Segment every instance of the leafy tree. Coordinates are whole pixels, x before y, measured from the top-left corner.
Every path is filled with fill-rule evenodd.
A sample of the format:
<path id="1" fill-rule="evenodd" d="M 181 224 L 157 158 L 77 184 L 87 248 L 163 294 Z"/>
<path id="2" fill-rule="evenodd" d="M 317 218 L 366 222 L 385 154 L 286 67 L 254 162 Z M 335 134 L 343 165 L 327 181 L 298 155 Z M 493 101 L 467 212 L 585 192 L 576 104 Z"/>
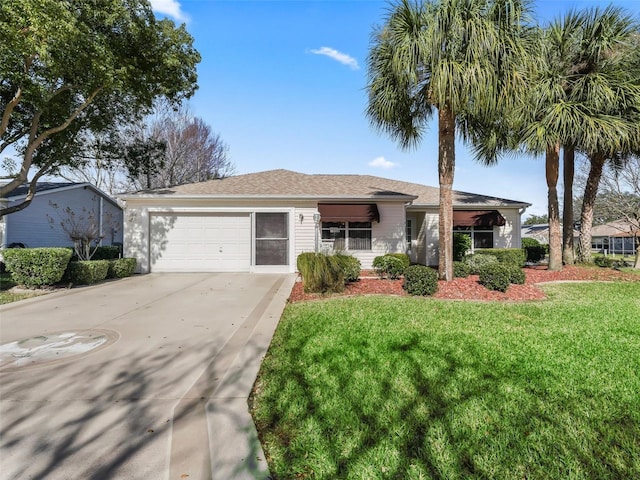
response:
<path id="1" fill-rule="evenodd" d="M 368 105 L 367 114 L 373 125 L 398 140 L 403 149 L 415 146 L 419 143 L 428 121 L 437 110 L 439 139 L 438 167 L 440 195 L 439 226 L 439 278 L 453 280 L 452 230 L 453 226 L 452 189 L 454 177 L 456 132 L 465 137 L 465 130 L 479 118 L 496 118 L 501 110 L 516 79 L 514 65 L 520 46 L 521 22 L 527 3 L 517 0 L 435 0 L 415 4 L 407 0 L 402 0 L 390 10 L 383 25 L 374 32 L 368 59 Z"/>
<path id="2" fill-rule="evenodd" d="M 29 180 L 29 191 L 23 203 L 0 210 L 0 216 L 25 208 L 31 202 L 39 178 L 68 163 L 77 151 L 78 139 L 89 132 L 97 134 L 117 124 L 126 124 L 149 111 L 155 98 L 163 97 L 176 104 L 191 96 L 197 87 L 195 66 L 201 57 L 193 47 L 193 39 L 187 32 L 184 25 L 177 27 L 169 19 L 156 20 L 147 0 L 104 0 L 98 3 L 88 0 L 1 0 L 0 5 L 0 138 L 0 152 L 11 147 L 21 155 L 21 164 L 8 183 L 0 188 L 0 196 L 4 196 Z M 36 169 L 32 179 L 28 178 L 32 166 Z"/>
<path id="3" fill-rule="evenodd" d="M 524 225 L 528 225 L 547 224 L 549 220 L 549 218 L 547 214 L 541 215 L 537 215 L 531 214 L 525 219 L 523 223 Z"/>

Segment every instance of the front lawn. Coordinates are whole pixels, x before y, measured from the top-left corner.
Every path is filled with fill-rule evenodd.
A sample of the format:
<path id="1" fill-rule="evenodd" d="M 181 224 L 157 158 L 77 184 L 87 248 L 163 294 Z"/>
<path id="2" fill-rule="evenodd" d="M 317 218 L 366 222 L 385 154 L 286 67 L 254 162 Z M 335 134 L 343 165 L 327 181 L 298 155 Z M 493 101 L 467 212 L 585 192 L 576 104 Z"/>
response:
<path id="1" fill-rule="evenodd" d="M 19 293 L 8 291 L 17 285 L 15 283 L 12 279 L 10 273 L 0 273 L 0 305 L 3 304 L 10 303 L 24 299 L 29 298 L 47 293 L 46 291 L 37 291 L 19 292 Z"/>
<path id="2" fill-rule="evenodd" d="M 289 305 L 286 309 L 256 383 L 251 406 L 272 474 L 278 479 L 310 478 L 317 479 L 549 479 L 640 478 L 640 283 L 552 284 L 544 288 L 550 300 L 523 304 L 455 302 L 417 298 L 359 297 Z"/>

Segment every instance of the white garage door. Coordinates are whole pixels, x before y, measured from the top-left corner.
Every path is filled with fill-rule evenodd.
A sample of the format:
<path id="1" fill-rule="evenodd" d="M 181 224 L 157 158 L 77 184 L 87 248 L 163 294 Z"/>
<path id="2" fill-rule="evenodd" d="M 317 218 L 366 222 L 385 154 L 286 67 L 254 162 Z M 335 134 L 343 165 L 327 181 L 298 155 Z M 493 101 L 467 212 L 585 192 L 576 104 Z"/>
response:
<path id="1" fill-rule="evenodd" d="M 151 271 L 156 272 L 246 272 L 250 270 L 251 248 L 251 223 L 249 214 L 181 214 L 155 214 L 151 216 L 150 233 L 150 255 Z"/>

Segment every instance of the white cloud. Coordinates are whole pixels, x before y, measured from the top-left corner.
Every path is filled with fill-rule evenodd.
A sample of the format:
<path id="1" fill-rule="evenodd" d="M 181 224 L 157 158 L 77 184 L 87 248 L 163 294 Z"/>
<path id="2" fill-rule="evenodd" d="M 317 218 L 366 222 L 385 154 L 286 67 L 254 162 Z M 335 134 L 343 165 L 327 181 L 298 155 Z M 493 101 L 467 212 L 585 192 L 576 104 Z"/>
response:
<path id="1" fill-rule="evenodd" d="M 189 19 L 187 15 L 182 11 L 180 3 L 176 0 L 150 0 L 153 11 L 162 14 L 166 15 L 175 19 L 182 22 L 187 22 Z"/>
<path id="2" fill-rule="evenodd" d="M 381 157 L 377 157 L 368 163 L 370 167 L 386 169 L 390 169 L 396 166 L 397 166 L 397 164 L 388 160 L 387 161 L 384 157 L 380 156 Z"/>
<path id="3" fill-rule="evenodd" d="M 309 51 L 314 54 L 326 56 L 335 60 L 342 64 L 347 66 L 353 70 L 359 70 L 360 68 L 356 59 L 347 54 L 338 51 L 332 48 L 328 47 L 323 47 Z"/>

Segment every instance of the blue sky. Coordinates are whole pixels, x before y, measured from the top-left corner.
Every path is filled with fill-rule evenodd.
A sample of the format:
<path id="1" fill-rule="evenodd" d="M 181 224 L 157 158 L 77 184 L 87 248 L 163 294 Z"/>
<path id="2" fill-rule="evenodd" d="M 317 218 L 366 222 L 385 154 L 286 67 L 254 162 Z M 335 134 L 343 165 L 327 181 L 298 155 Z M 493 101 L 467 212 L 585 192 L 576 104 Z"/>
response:
<path id="1" fill-rule="evenodd" d="M 185 22 L 203 59 L 198 67 L 199 89 L 190 102 L 191 110 L 210 124 L 229 146 L 229 155 L 239 174 L 281 168 L 307 173 L 367 174 L 437 186 L 437 139 L 435 118 L 417 150 L 404 151 L 390 138 L 372 128 L 364 114 L 366 107 L 366 60 L 373 27 L 382 23 L 390 4 L 384 1 L 354 0 L 331 1 L 281 0 L 277 1 L 221 0 L 150 0 L 157 16 L 167 16 L 179 23 Z M 456 146 L 456 168 L 454 189 L 533 203 L 526 214 L 545 214 L 547 209 L 543 158 L 508 158 L 492 168 L 477 164 L 463 144 L 459 141 Z M 605 6 L 610 2 L 597 0 L 538 0 L 535 4 L 537 16 L 543 23 L 573 8 Z M 615 4 L 640 17 L 640 0 L 618 0 Z"/>
<path id="2" fill-rule="evenodd" d="M 324 1 L 282 0 L 278 1 L 152 0 L 157 15 L 166 15 L 179 22 L 185 21 L 203 58 L 198 70 L 200 88 L 190 102 L 195 114 L 205 119 L 230 147 L 230 156 L 239 174 L 281 168 L 308 173 L 368 174 L 437 186 L 437 140 L 435 119 L 417 149 L 403 152 L 392 139 L 373 129 L 364 114 L 366 107 L 366 60 L 373 26 L 382 24 L 389 2 L 358 0 Z M 526 213 L 543 214 L 547 211 L 547 194 L 543 159 L 530 157 L 507 158 L 494 167 L 485 167 L 475 162 L 463 143 L 456 144 L 456 167 L 454 189 L 533 203 Z M 539 0 L 534 4 L 538 19 L 543 23 L 573 8 L 605 6 L 610 2 L 594 0 Z M 640 17 L 640 0 L 620 1 L 614 3 Z"/>

